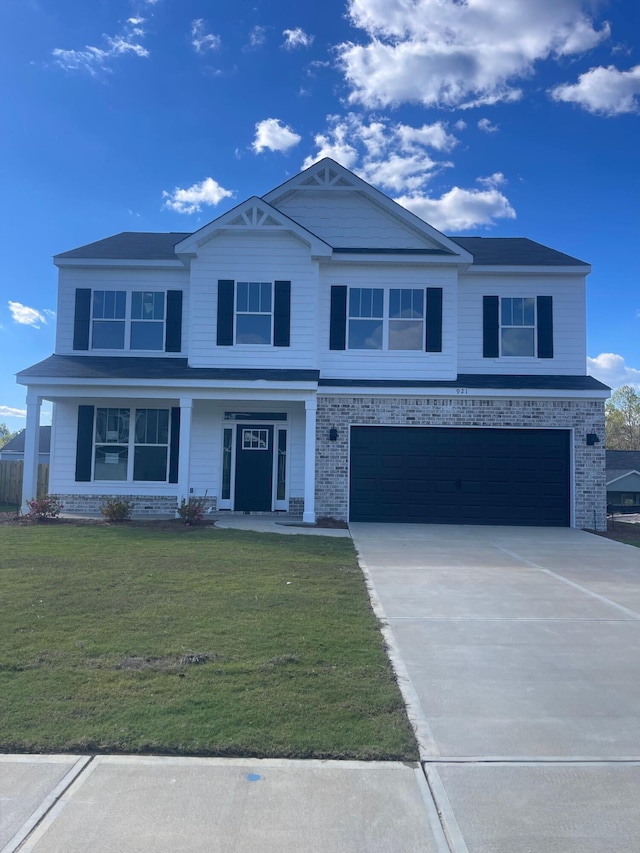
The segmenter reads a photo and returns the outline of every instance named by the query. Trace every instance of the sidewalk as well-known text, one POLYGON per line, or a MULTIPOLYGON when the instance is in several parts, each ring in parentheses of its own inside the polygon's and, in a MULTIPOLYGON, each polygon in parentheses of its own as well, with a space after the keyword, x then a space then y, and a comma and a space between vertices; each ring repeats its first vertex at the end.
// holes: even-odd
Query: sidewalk
POLYGON ((328 853, 447 853, 448 848, 421 766, 393 762, 311 761, 133 756, 59 756, 16 755, 0 757, 0 853, 147 853, 259 851, 263 853, 328 853))

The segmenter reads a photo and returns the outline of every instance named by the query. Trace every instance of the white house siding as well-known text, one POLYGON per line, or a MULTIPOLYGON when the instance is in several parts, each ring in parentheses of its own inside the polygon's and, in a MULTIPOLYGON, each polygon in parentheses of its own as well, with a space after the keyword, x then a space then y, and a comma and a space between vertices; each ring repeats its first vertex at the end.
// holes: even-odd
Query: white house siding
POLYGON ((586 446, 586 434, 593 432, 604 436, 604 403, 598 400, 524 399, 497 399, 406 397, 356 397, 318 395, 316 454, 316 513, 347 520, 349 489, 349 438, 351 425, 441 426, 482 428, 487 427, 545 429, 573 429, 574 480, 572 486, 575 526, 603 530, 606 524, 605 489, 605 453, 602 445, 586 446), (330 427, 337 428, 339 438, 334 442, 326 441, 330 427))
POLYGON ((191 265, 191 294, 190 365, 196 367, 296 368, 315 369, 317 358, 316 348, 317 296, 318 271, 316 262, 311 259, 309 247, 292 235, 277 232, 263 233, 253 230, 245 232, 225 232, 216 236, 202 247, 191 265), (264 281, 291 280, 291 338, 289 347, 278 348, 247 345, 224 347, 216 347, 217 303, 217 281, 226 279, 241 281, 264 281))
MULTIPOLYGON (((182 358, 187 353, 189 346, 188 336, 189 318, 189 270, 176 268, 169 269, 90 267, 62 267, 59 271, 56 337, 55 352, 59 354, 77 354, 88 355, 87 351, 80 353, 73 350, 75 295, 76 288, 84 288, 133 291, 137 290, 154 291, 183 290, 183 317, 182 358)), ((105 355, 165 356, 165 352, 153 351, 95 350, 92 354, 105 355)), ((179 356, 180 352, 169 354, 179 356)))
POLYGON ((457 301, 457 269, 437 265, 399 264, 380 265, 364 264, 333 264, 321 265, 320 292, 320 306, 318 324, 320 339, 320 369, 322 378, 426 379, 445 380, 454 379, 457 374, 457 325, 456 321, 457 301), (429 353, 422 351, 347 350, 335 351, 329 349, 330 309, 330 294, 332 285, 343 285, 355 287, 414 288, 441 287, 443 291, 443 327, 442 331, 443 349, 441 353, 429 353))
POLYGON ((473 274, 460 276, 458 303, 458 371, 463 374, 483 374, 487 373, 549 375, 586 375, 586 346, 585 283, 584 276, 538 274, 524 275, 473 274), (483 358, 483 295, 526 297, 553 295, 554 357, 550 359, 524 358, 508 358, 489 359, 483 358))
POLYGON ((426 248, 439 248, 436 243, 393 217, 358 192, 334 190, 325 191, 312 189, 299 191, 277 205, 278 209, 334 247, 426 248))

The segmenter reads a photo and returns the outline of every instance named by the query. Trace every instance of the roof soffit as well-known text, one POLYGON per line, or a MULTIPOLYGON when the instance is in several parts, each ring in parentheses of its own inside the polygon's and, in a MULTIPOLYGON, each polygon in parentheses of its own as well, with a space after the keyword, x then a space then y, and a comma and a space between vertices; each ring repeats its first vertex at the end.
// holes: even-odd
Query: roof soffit
POLYGON ((266 194, 263 199, 275 208, 295 194, 308 194, 334 192, 339 193, 352 192, 360 195, 395 220, 419 235, 429 243, 445 250, 460 259, 461 263, 469 264, 473 262, 473 256, 458 244, 347 169, 329 158, 325 158, 266 194))
POLYGON ((175 246, 176 256, 196 255, 198 250, 221 232, 237 232, 288 233, 294 235, 309 247, 313 255, 329 256, 332 248, 318 237, 286 215, 272 206, 263 199, 253 196, 203 227, 175 246))

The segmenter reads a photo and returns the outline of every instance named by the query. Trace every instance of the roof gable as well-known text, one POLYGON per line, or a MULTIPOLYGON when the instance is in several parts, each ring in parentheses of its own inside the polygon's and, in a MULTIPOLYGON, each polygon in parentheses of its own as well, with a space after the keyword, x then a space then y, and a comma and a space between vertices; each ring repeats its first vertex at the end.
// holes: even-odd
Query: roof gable
POLYGON ((310 231, 262 199, 253 196, 206 225, 180 242, 175 247, 176 255, 193 255, 208 242, 221 232, 239 232, 256 231, 274 233, 290 233, 309 246, 313 255, 330 256, 331 247, 310 231))
POLYGON ((465 249, 344 167, 329 158, 325 158, 265 195, 264 200, 310 229, 336 248, 372 248, 380 245, 378 241, 384 239, 386 248, 420 248, 432 253, 449 256, 467 264, 472 262, 472 257, 465 249), (358 229, 357 224, 362 221, 363 227, 358 229))

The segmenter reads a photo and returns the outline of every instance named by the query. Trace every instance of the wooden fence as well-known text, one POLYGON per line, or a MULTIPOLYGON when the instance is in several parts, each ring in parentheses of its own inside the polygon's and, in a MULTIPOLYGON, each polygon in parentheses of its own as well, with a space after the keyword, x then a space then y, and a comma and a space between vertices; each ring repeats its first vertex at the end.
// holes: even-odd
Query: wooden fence
MULTIPOLYGON (((4 504, 19 507, 21 502, 23 471, 23 461, 10 461, 0 460, 0 505, 4 504)), ((48 493, 49 464, 38 464, 38 472, 37 493, 39 497, 48 493)))

